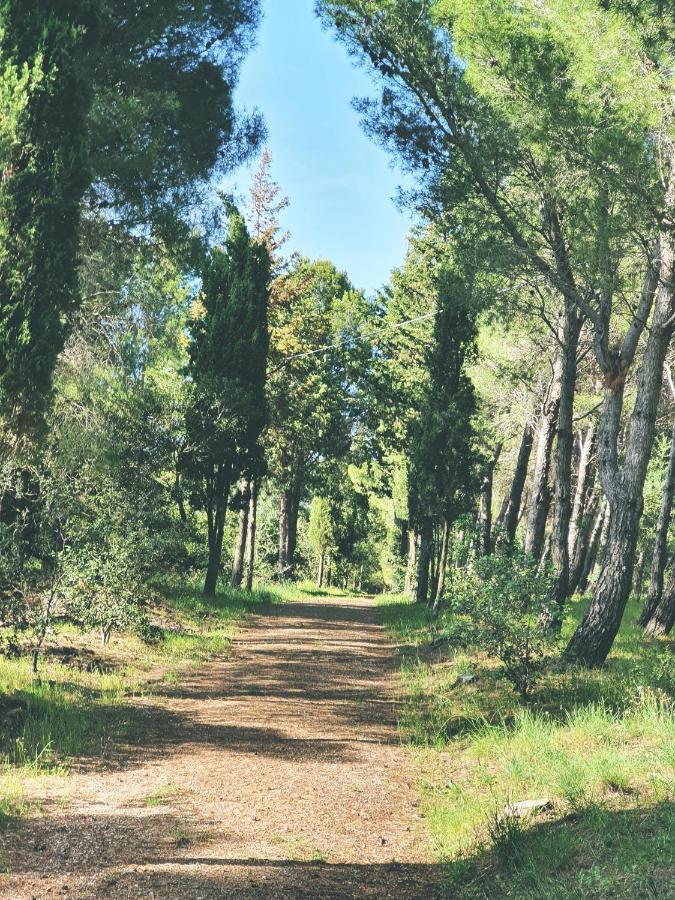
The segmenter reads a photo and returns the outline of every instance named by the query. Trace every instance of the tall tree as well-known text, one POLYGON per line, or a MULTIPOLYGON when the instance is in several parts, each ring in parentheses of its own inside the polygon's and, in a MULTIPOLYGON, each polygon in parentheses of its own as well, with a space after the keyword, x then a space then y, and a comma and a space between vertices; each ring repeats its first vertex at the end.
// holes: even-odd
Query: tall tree
POLYGON ((79 297, 77 265, 81 200, 91 175, 87 122, 93 99, 87 71, 98 42, 100 4, 94 0, 53 3, 48 0, 4 0, 0 4, 0 258, 0 414, 10 428, 23 433, 39 424, 50 398, 54 366, 67 336, 68 314, 76 307, 79 297))
POLYGON ((251 241, 242 217, 235 210, 230 217, 229 233, 224 247, 210 251, 203 278, 203 286, 192 327, 189 372, 194 388, 187 421, 190 448, 186 456, 186 468, 194 483, 193 502, 206 512, 208 531, 208 562, 204 588, 205 595, 214 595, 220 570, 226 512, 232 483, 243 474, 250 476, 259 472, 262 464, 259 440, 266 418, 265 385, 268 347, 267 306, 270 262, 267 250, 251 241))
POLYGON ((659 98, 672 95, 672 30, 649 29, 649 40, 621 11, 584 0, 574 5, 456 0, 393 0, 384 7, 372 0, 324 0, 319 7, 353 51, 366 56, 385 83, 381 101, 361 104, 370 130, 388 144, 420 175, 427 205, 442 202, 445 184, 460 182, 486 205, 495 229, 510 241, 520 271, 535 282, 543 281, 559 297, 561 361, 554 555, 558 600, 563 601, 568 578, 569 471, 572 441, 571 413, 576 373, 576 341, 584 319, 592 326, 594 354, 605 379, 605 401, 599 429, 599 470, 611 509, 605 565, 588 612, 568 647, 568 656, 588 665, 603 663, 617 633, 630 589, 645 473, 652 445, 661 367, 673 328, 673 210, 675 159, 671 165, 673 109, 659 98), (620 463, 618 448, 625 384, 643 334, 647 341, 637 380, 637 398, 627 438, 625 464, 620 463), (628 321, 622 340, 612 343, 622 313, 628 321), (635 270, 641 252, 643 277, 635 270), (626 307, 623 298, 630 295, 636 299, 626 307))

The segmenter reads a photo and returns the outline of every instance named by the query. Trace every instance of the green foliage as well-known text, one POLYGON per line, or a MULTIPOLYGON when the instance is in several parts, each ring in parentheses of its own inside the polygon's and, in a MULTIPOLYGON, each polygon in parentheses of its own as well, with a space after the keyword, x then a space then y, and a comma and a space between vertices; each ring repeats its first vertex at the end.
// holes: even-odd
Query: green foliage
POLYGON ((152 223, 169 239, 184 235, 176 220, 185 219, 203 200, 207 183, 249 157, 262 138, 263 126, 259 116, 239 117, 233 107, 233 94, 241 61, 251 46, 259 17, 258 0, 199 0, 190 4, 175 0, 140 8, 134 0, 112 0, 101 5, 100 43, 88 74, 94 87, 94 99, 88 124, 94 177, 87 202, 92 209, 106 208, 127 223, 152 223))
POLYGON ((473 642, 501 660, 505 675, 512 683, 523 699, 527 698, 551 657, 558 641, 549 624, 555 607, 550 595, 551 582, 548 573, 540 571, 538 562, 525 554, 517 547, 507 546, 490 555, 478 558, 472 571, 463 573, 454 580, 455 595, 454 608, 469 619, 473 642))
POLYGON ((97 37, 98 5, 94 0, 80 0, 69 5, 5 0, 0 5, 0 96, 3 112, 0 130, 0 414, 8 426, 22 434, 40 425, 51 394, 52 376, 57 357, 63 347, 68 328, 67 316, 78 304, 77 257, 80 204, 90 176, 86 118, 91 104, 91 87, 85 71, 97 37))
POLYGON ((215 469, 221 467, 233 476, 244 470, 253 475, 260 464, 258 440, 266 419, 264 391, 268 343, 267 314, 267 285, 269 274, 269 259, 265 249, 251 242, 243 220, 237 213, 232 213, 226 245, 211 252, 204 275, 202 291, 194 307, 189 372, 195 389, 188 420, 189 437, 194 447, 190 462, 211 479, 215 469))
POLYGON ((269 337, 267 319, 268 286, 271 258, 263 245, 251 241, 242 216, 232 211, 226 247, 212 249, 207 262, 200 296, 194 307, 191 334, 189 373, 192 389, 187 414, 188 448, 183 456, 183 468, 191 483, 191 500, 194 506, 206 512, 208 522, 209 564, 205 589, 209 594, 215 591, 223 541, 226 506, 233 481, 244 473, 248 478, 260 475, 263 467, 260 437, 267 418, 265 386, 269 337))
MULTIPOLYGON (((566 900, 590 894, 598 897, 668 896, 670 847, 675 818, 671 799, 674 791, 672 757, 675 735, 671 698, 675 684, 671 645, 655 642, 645 647, 635 622, 640 609, 633 604, 605 670, 583 671, 551 667, 542 674, 526 707, 520 704, 489 658, 470 645, 465 621, 449 610, 437 616, 416 604, 395 596, 381 598, 380 609, 389 632, 400 645, 403 682, 399 721, 402 737, 415 747, 423 811, 436 850, 444 865, 448 891, 471 898, 498 897, 549 898, 566 900), (506 804, 534 798, 552 799, 553 809, 513 824, 502 817, 506 804), (462 675, 473 675, 469 683, 461 681, 462 675)), ((584 604, 573 604, 568 611, 564 634, 570 634, 584 611, 584 604)))
POLYGON ((316 496, 311 500, 308 536, 313 546, 320 554, 332 548, 335 542, 334 529, 335 520, 334 513, 329 500, 324 497, 316 496))
POLYGON ((132 626, 141 631, 145 629, 148 621, 146 608, 149 592, 145 578, 148 558, 140 558, 144 549, 138 535, 113 533, 102 546, 88 546, 73 554, 68 554, 65 563, 65 608, 69 615, 85 629, 100 629, 104 643, 108 642, 113 629, 126 629, 132 626))

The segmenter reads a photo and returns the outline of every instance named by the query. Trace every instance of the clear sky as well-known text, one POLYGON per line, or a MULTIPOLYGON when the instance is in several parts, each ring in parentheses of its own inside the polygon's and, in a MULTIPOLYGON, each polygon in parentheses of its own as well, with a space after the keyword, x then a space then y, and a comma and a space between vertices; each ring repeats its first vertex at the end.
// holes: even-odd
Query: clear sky
MULTIPOLYGON (((393 201, 401 176, 391 168, 390 157, 364 134, 350 100, 373 92, 373 86, 366 72, 355 67, 344 49, 321 26, 313 11, 313 0, 262 0, 264 16, 255 50, 245 59, 236 96, 238 106, 250 109, 256 107, 263 113, 268 129, 268 145, 273 157, 272 174, 292 203, 284 215, 284 227, 291 231, 290 248, 312 258, 328 258, 349 275, 355 286, 371 292, 386 283, 391 269, 403 263, 410 217, 398 210, 393 201)), ((228 188, 235 188, 242 196, 247 190, 251 171, 242 168, 227 183, 228 188)))

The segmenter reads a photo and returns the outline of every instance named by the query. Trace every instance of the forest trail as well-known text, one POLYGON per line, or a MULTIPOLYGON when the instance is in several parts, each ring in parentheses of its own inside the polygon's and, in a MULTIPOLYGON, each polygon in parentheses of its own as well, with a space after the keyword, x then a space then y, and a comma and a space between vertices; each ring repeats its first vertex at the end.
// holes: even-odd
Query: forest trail
POLYGON ((371 600, 324 597, 281 604, 253 617, 241 631, 228 658, 210 663, 178 687, 165 687, 133 705, 135 740, 114 749, 106 771, 82 771, 66 779, 53 779, 43 813, 28 821, 4 849, 11 873, 0 879, 0 897, 22 898, 65 896, 83 898, 408 898, 431 900, 441 895, 438 867, 431 864, 409 758, 398 743, 391 680, 397 663, 371 600))

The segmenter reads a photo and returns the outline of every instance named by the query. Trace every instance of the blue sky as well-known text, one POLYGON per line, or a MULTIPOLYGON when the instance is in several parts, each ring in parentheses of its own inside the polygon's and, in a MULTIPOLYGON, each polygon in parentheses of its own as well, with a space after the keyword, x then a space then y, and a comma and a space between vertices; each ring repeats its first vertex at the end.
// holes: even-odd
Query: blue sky
MULTIPOLYGON (((410 220, 408 214, 400 212, 392 201, 402 177, 391 168, 389 155, 365 136, 350 100, 373 92, 373 86, 366 72, 356 68, 344 49, 321 26, 313 11, 313 0, 262 0, 264 17, 256 46, 243 65, 236 97, 238 105, 249 109, 256 107, 263 113, 268 129, 268 145, 273 157, 273 177, 292 201, 284 216, 284 227, 291 231, 290 247, 312 258, 328 258, 348 273, 355 286, 372 292, 387 281, 391 269, 403 263, 410 220)), ((241 168, 226 184, 242 195, 247 191, 251 170, 241 168)))

